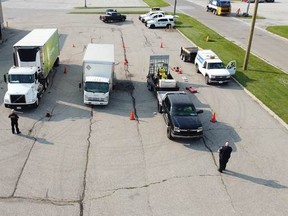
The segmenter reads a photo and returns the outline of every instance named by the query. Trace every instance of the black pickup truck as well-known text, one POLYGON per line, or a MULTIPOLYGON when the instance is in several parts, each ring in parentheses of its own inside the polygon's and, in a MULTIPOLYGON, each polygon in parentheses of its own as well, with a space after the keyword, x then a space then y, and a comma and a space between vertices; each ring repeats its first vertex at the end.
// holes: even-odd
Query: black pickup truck
POLYGON ((107 23, 114 22, 122 22, 126 20, 126 15, 123 15, 117 12, 112 12, 110 13, 105 15, 101 15, 100 17, 100 21, 101 19, 102 21, 107 23))
POLYGON ((164 120, 167 126, 167 137, 171 140, 175 138, 201 138, 203 135, 203 129, 202 124, 198 116, 199 113, 203 113, 203 110, 197 110, 191 100, 189 96, 184 93, 180 91, 178 92, 168 92, 162 95, 162 99, 158 97, 158 103, 161 103, 161 110, 158 110, 163 113, 164 120))

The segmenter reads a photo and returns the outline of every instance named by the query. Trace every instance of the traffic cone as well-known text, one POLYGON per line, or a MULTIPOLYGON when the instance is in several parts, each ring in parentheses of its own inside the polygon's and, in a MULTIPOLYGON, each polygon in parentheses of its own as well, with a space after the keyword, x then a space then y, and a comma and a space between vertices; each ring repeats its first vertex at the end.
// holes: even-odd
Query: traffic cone
POLYGON ((211 122, 214 123, 216 122, 216 113, 214 112, 211 118, 211 122))
POLYGON ((67 67, 65 65, 64 70, 64 74, 68 73, 67 72, 67 67))
POLYGON ((182 69, 183 68, 179 67, 178 72, 180 74, 182 74, 182 69))
POLYGON ((163 48, 163 42, 161 42, 160 47, 161 48, 163 48))
POLYGON ((130 120, 135 120, 134 112, 132 111, 130 115, 130 120))

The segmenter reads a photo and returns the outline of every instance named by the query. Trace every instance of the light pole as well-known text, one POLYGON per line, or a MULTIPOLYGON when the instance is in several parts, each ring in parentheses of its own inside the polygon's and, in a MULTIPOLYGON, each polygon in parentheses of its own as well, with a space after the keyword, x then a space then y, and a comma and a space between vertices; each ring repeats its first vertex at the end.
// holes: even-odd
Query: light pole
POLYGON ((254 31, 255 24, 257 15, 257 12, 259 0, 255 0, 254 14, 253 14, 251 27, 250 32, 248 43, 248 45, 245 56, 244 60, 243 69, 243 70, 247 70, 248 63, 250 54, 250 50, 251 48, 252 42, 254 31))
POLYGON ((87 8, 86 0, 84 0, 85 4, 84 2, 84 7, 87 8))
POLYGON ((176 10, 177 0, 175 0, 174 5, 174 17, 176 13, 176 10))

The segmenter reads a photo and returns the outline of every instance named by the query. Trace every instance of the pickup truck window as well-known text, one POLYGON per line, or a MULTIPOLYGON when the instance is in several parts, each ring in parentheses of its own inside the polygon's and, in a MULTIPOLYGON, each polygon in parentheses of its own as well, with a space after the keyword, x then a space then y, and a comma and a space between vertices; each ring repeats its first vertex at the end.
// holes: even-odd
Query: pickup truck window
POLYGON ((189 104, 190 105, 182 105, 176 106, 172 108, 172 115, 177 116, 196 116, 197 114, 195 107, 193 105, 189 104))

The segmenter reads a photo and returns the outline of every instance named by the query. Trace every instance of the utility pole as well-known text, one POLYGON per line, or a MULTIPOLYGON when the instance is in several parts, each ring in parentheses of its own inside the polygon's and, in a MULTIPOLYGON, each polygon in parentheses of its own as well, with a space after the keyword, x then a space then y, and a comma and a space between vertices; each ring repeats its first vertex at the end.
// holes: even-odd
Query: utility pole
POLYGON ((255 25, 257 14, 259 0, 255 0, 255 4, 254 13, 252 19, 251 27, 250 32, 248 43, 248 46, 246 52, 243 66, 243 70, 247 70, 247 69, 249 58, 252 42, 254 31, 255 25))
POLYGON ((84 0, 84 7, 87 8, 86 0, 84 0))
POLYGON ((176 10, 177 0, 175 0, 174 5, 174 17, 176 13, 176 10))

